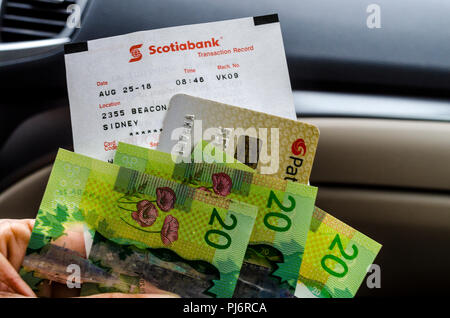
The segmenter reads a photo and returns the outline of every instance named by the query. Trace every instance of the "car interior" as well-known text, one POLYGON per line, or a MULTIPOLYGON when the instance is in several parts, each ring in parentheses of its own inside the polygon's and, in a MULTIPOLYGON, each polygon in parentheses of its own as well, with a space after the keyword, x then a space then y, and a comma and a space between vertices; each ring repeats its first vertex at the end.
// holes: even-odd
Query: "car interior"
POLYGON ((64 63, 64 44, 89 40, 144 30, 275 13, 279 15, 298 119, 318 126, 321 134, 310 183, 320 188, 316 205, 383 245, 375 261, 381 271, 381 288, 369 288, 364 282, 356 296, 398 296, 427 294, 442 295, 446 285, 450 283, 450 256, 447 251, 450 235, 450 44, 448 37, 450 3, 442 0, 425 1, 413 0, 347 0, 339 1, 327 0, 229 1, 181 0, 1 0, 0 20, 0 218, 34 218, 37 213, 58 147, 73 150, 71 124, 64 63), (82 18, 79 27, 70 28, 66 22, 73 12, 70 7, 74 3, 82 18), (369 28, 370 7, 374 2, 379 10, 380 26, 369 28))

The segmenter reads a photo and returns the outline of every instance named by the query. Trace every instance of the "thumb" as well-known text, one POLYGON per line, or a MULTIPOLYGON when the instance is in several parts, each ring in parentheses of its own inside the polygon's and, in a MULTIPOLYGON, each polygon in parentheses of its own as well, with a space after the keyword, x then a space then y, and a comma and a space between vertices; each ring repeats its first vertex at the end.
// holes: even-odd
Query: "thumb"
POLYGON ((11 290, 19 294, 26 296, 32 297, 36 297, 36 296, 29 286, 25 283, 17 272, 0 252, 0 282, 7 286, 11 290))

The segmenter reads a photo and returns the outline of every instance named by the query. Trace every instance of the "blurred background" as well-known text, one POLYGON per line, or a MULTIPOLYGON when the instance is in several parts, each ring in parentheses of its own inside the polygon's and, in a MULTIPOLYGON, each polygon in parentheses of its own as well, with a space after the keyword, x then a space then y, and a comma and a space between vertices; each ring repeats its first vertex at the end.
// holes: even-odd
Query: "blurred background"
POLYGON ((77 42, 149 29, 277 13, 280 19, 298 118, 317 125, 322 132, 310 184, 320 187, 317 205, 382 244, 383 248, 375 262, 381 267, 381 289, 369 289, 364 282, 357 296, 427 296, 442 295, 450 282, 448 245, 450 241, 450 25, 450 2, 442 0, 369 0, 292 0, 230 0, 226 1, 178 0, 0 0, 0 218, 35 217, 58 147, 72 149, 71 127, 64 66, 63 44, 77 42), (80 28, 66 23, 71 15, 80 15, 80 28))

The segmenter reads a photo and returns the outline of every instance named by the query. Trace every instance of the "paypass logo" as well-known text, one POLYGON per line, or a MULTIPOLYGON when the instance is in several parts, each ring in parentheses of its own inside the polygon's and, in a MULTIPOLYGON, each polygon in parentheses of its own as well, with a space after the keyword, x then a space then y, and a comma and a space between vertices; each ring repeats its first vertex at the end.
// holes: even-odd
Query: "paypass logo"
POLYGON ((132 57, 129 61, 129 63, 140 61, 142 58, 142 54, 139 49, 144 45, 142 44, 138 44, 140 45, 135 45, 130 48, 130 52, 133 58, 132 57))

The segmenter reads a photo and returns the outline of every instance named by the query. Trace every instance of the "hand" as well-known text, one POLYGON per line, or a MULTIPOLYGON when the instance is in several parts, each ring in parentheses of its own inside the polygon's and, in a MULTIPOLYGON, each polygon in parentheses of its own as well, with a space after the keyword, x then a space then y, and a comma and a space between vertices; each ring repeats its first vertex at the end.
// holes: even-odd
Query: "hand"
POLYGON ((0 297, 7 297, 14 294, 31 297, 37 297, 31 289, 22 279, 18 273, 18 271, 23 261, 28 243, 34 224, 34 220, 27 219, 23 220, 0 220, 0 297))
MULTIPOLYGON (((0 219, 0 298, 5 297, 37 297, 31 289, 22 279, 18 273, 24 258, 34 224, 34 220, 28 219, 22 220, 0 219)), ((178 297, 175 295, 153 287, 150 294, 128 294, 114 293, 100 294, 87 297, 89 298, 149 298, 178 297)), ((82 256, 84 253, 84 237, 76 232, 68 232, 66 235, 54 242, 61 245, 79 252, 82 256)), ((79 292, 79 290, 69 289, 65 286, 60 284, 53 284, 47 286, 45 294, 50 297, 63 297, 78 296, 73 292, 79 292)))

